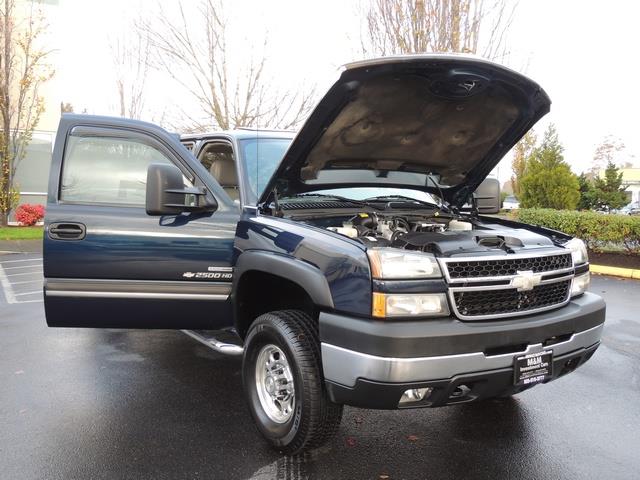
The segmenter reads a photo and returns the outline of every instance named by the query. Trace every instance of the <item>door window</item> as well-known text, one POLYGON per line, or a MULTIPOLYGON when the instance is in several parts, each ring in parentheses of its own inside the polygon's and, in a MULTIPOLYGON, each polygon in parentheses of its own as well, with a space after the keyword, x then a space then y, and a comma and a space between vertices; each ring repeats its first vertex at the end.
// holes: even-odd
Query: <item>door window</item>
POLYGON ((141 206, 145 205, 147 168, 151 163, 172 163, 163 153, 153 147, 138 141, 109 137, 84 137, 70 136, 67 142, 63 166, 60 199, 67 202, 117 204, 122 205, 141 206))

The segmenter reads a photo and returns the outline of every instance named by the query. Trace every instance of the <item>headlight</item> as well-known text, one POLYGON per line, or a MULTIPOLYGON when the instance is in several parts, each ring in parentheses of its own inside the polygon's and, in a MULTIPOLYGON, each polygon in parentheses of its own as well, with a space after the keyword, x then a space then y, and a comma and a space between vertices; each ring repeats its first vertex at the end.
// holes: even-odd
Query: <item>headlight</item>
POLYGON ((449 316, 449 309, 445 293, 437 294, 388 294, 373 292, 372 316, 379 318, 392 317, 431 316, 449 316))
POLYGON ((588 261, 588 255, 586 247, 583 241, 574 237, 573 239, 567 242, 564 247, 570 249, 573 259, 574 265, 577 265, 585 263, 588 261))
POLYGON ((587 273, 576 276, 573 280, 572 286, 571 297, 582 295, 588 288, 590 284, 590 274, 588 271, 587 273))
POLYGON ((404 279, 427 278, 433 278, 441 276, 440 268, 434 256, 429 254, 408 252, 403 250, 390 248, 375 248, 367 250, 370 262, 373 277, 379 279, 404 279))

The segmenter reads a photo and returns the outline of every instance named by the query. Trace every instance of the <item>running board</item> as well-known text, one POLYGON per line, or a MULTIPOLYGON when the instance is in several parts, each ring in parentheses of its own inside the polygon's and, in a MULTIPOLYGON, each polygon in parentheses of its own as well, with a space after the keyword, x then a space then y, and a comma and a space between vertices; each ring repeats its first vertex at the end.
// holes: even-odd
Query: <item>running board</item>
POLYGON ((243 355, 243 347, 234 343, 227 343, 219 340, 212 335, 214 334, 218 334, 226 336, 230 336, 231 332, 224 331, 188 330, 180 330, 185 334, 205 345, 217 352, 227 355, 234 356, 243 355))

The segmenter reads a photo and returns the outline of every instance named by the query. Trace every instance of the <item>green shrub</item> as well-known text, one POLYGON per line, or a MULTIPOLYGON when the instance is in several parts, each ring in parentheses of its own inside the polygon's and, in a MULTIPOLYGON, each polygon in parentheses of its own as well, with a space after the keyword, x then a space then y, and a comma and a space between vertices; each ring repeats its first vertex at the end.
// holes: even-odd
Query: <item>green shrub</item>
POLYGON ((520 209, 512 215, 519 221, 554 229, 582 239, 591 250, 599 251, 608 246, 621 246, 629 253, 640 254, 640 217, 634 217, 626 215, 602 214, 589 211, 585 212, 564 210, 542 209, 520 209))

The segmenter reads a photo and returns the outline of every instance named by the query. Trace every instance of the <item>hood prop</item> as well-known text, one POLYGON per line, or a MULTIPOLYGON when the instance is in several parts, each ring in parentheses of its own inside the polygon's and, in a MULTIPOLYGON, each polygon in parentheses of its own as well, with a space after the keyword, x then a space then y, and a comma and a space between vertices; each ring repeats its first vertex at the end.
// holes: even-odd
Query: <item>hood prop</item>
POLYGON ((274 187, 266 198, 265 201, 259 204, 259 210, 263 212, 269 210, 269 203, 273 197, 273 201, 274 207, 272 214, 277 217, 283 217, 284 215, 279 203, 279 199, 277 191, 277 187, 274 187))

